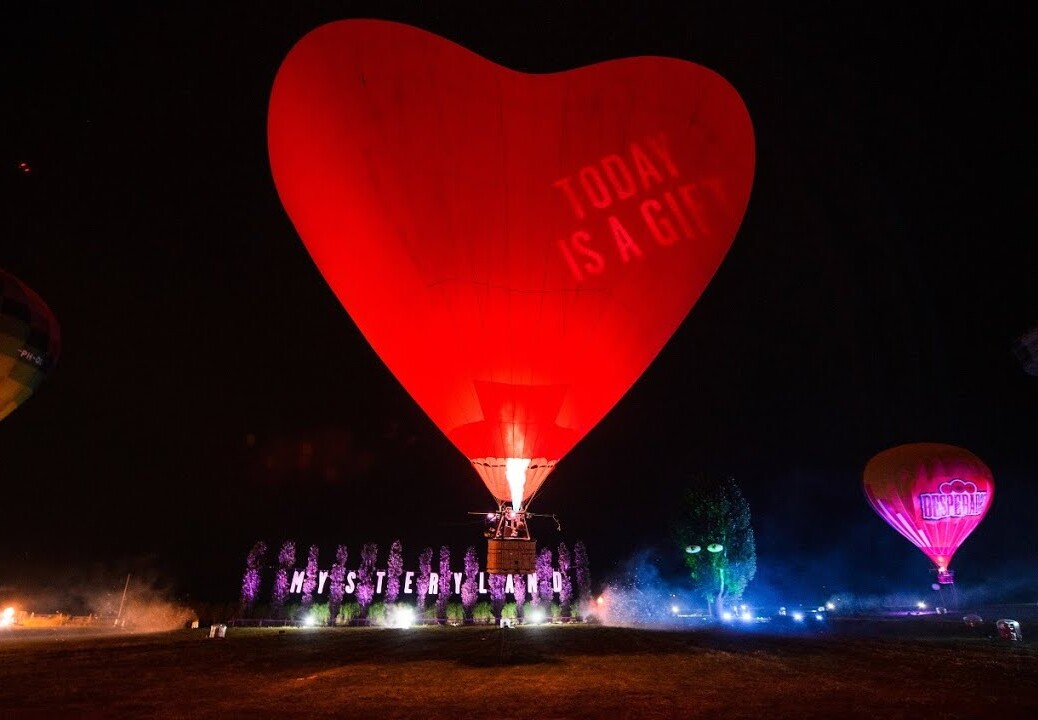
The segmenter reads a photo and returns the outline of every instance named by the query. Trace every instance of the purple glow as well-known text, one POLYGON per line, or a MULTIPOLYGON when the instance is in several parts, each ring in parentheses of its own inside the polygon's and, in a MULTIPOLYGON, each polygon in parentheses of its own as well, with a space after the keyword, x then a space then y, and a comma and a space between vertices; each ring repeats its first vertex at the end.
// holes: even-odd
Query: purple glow
POLYGON ((469 546, 464 557, 464 578, 461 588, 461 595, 464 617, 466 622, 471 622, 473 618, 473 610, 479 597, 477 582, 479 571, 479 563, 474 546, 469 546))
POLYGON ((308 550, 307 562, 304 580, 302 587, 302 593, 301 604, 303 609, 307 610, 312 606, 314 598, 314 593, 317 587, 319 567, 318 566, 318 556, 319 550, 317 545, 311 545, 308 550))
POLYGON ((282 616, 285 599, 287 595, 289 586, 288 571, 294 565, 296 553, 295 543, 289 539, 282 546, 278 555, 278 566, 272 598, 272 616, 277 618, 282 616))
POLYGON ((492 611, 495 621, 500 621, 502 612, 505 602, 505 589, 507 576, 498 574, 490 574, 488 580, 492 611))
POLYGON ((403 570, 402 545, 401 540, 395 540, 391 546, 387 566, 387 582, 385 594, 385 603, 388 605, 395 604, 399 598, 400 590, 400 580, 403 570))
POLYGON ((524 616, 524 608, 527 592, 527 576, 523 574, 518 573, 513 575, 514 595, 516 606, 516 611, 517 619, 521 621, 524 616))
POLYGON ((336 551, 335 560, 330 570, 329 579, 330 584, 329 593, 329 625, 335 625, 337 620, 345 593, 346 564, 348 555, 346 545, 339 545, 336 551))
POLYGON ((440 550, 439 557, 438 582, 438 592, 436 602, 436 614, 437 620, 442 622, 446 620, 447 614, 447 608, 450 596, 450 585, 452 576, 450 564, 450 547, 443 545, 440 550))
POLYGON ((569 572, 571 565, 571 558, 569 550, 565 543, 560 543, 558 550, 558 558, 559 570, 561 577, 561 587, 559 595, 562 616, 567 618, 570 614, 570 607, 573 595, 573 587, 569 572))
POLYGON ((417 606, 420 614, 425 609, 429 585, 430 576, 433 551, 431 547, 427 547, 421 553, 419 557, 419 569, 416 586, 417 598, 417 606))
POLYGON ((550 605, 553 592, 552 587, 553 572, 552 567, 552 553, 549 548, 543 547, 539 553, 536 562, 537 589, 535 602, 546 611, 550 605))
POLYGON ((361 551, 361 563, 357 573, 356 597, 360 610, 360 617, 365 620, 373 599, 375 588, 375 567, 377 552, 377 543, 365 543, 361 551))
POLYGON ((242 580, 241 597, 241 611, 244 615, 252 610, 259 590, 261 575, 260 571, 264 557, 267 551, 267 546, 263 541, 259 541, 253 547, 247 556, 246 569, 242 580))

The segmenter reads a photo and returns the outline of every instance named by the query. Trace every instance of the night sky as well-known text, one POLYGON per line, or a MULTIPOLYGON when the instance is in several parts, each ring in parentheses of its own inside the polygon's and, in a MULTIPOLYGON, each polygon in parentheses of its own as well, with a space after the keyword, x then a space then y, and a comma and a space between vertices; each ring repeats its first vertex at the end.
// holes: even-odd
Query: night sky
POLYGON ((741 93, 755 126, 758 167, 748 210, 728 257, 684 324, 638 383, 558 467, 532 510, 559 516, 532 528, 544 545, 583 540, 600 581, 645 549, 665 567, 668 514, 686 478, 697 472, 733 475, 753 508, 760 571, 747 595, 822 597, 831 592, 877 593, 926 589, 933 580, 926 558, 873 514, 861 490, 862 468, 872 455, 895 444, 929 441, 962 445, 987 462, 997 482, 994 507, 952 563, 962 588, 991 587, 994 599, 1038 595, 1038 378, 1025 374, 1010 346, 1038 321, 1038 248, 1032 226, 1034 64, 1027 22, 1010 10, 844 3, 762 9, 753 3, 619 3, 607 14, 586 3, 424 4, 307 2, 234 4, 140 3, 135 12, 91 3, 33 2, 6 11, 2 44, 0 264, 44 296, 63 326, 60 363, 35 396, 0 424, 0 590, 98 573, 151 573, 193 597, 234 598, 247 551, 254 541, 319 543, 327 556, 342 541, 356 560, 361 542, 403 540, 409 565, 425 545, 483 546, 481 522, 466 513, 494 507, 476 474, 383 366, 324 282, 278 200, 266 156, 266 110, 273 77, 292 44, 319 24, 355 16, 413 23, 518 71, 552 72, 625 56, 662 55, 693 61, 721 73, 741 93))

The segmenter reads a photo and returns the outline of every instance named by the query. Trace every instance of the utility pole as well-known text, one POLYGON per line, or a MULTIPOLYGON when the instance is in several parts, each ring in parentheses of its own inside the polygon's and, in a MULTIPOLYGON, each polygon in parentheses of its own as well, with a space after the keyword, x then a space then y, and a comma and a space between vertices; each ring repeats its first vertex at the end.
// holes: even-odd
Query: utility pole
POLYGON ((118 626, 120 621, 126 598, 131 575, 132 574, 128 573, 124 587, 124 589, 116 619, 113 625, 118 626))

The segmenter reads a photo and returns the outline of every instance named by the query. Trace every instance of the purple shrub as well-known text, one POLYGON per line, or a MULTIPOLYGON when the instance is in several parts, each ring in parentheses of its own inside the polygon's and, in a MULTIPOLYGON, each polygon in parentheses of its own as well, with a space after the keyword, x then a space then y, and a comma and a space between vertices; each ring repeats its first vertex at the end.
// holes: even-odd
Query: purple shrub
POLYGON ((561 577, 561 586, 559 597, 562 617, 567 619, 570 615, 570 607, 573 595, 573 586, 570 578, 571 558, 568 548, 564 543, 560 543, 558 550, 558 558, 559 570, 561 577))
POLYGON ((553 583, 552 552, 549 548, 545 547, 540 550, 537 558, 535 567, 536 569, 537 581, 536 585, 537 589, 536 597, 536 601, 538 605, 547 611, 551 603, 553 592, 552 587, 553 583))
POLYGON ((318 566, 318 556, 319 550, 317 545, 311 545, 308 550, 307 562, 302 589, 302 593, 301 604, 304 611, 308 611, 312 605, 314 600, 314 594, 317 587, 319 567, 318 566))
POLYGON ((441 546, 439 554, 438 586, 437 590, 436 609, 436 617, 438 622, 445 623, 447 616, 447 609, 450 596, 451 575, 450 558, 450 550, 448 546, 441 546))
POLYGON ((261 578, 261 571, 262 563, 267 551, 267 545, 262 541, 258 541, 253 547, 247 556, 246 567, 242 582, 240 607, 243 614, 250 612, 254 606, 259 589, 261 578))
POLYGON ((429 587, 433 551, 431 547, 427 547, 421 553, 419 557, 419 568, 416 586, 417 598, 417 607, 420 615, 425 609, 429 587))
POLYGON ((377 543, 365 543, 361 551, 361 562, 357 574, 356 596, 359 607, 359 615, 361 620, 366 620, 369 609, 373 599, 375 588, 375 567, 377 552, 377 543))
POLYGON ((345 593, 346 564, 348 555, 346 546, 339 545, 336 551, 335 560, 331 568, 329 578, 329 625, 335 625, 340 611, 345 593))
POLYGON ((505 588, 507 579, 507 575, 495 574, 491 574, 488 580, 490 595, 492 613, 496 622, 500 621, 503 608, 505 604, 505 588))
POLYGON ((574 551, 573 566, 576 579, 579 601, 579 606, 589 608, 592 601, 590 572, 587 554, 585 546, 582 541, 575 542, 574 551))
POLYGON ((400 578, 403 572, 402 544, 400 540, 395 540, 391 546, 388 559, 387 570, 387 582, 384 600, 387 605, 391 605, 397 602, 400 592, 400 578))
POLYGON ((479 596, 478 585, 479 563, 474 546, 469 546, 464 557, 464 579, 461 586, 461 596, 464 619, 467 624, 473 622, 473 611, 479 596))
POLYGON ((284 604, 287 596, 289 587, 288 572, 293 566, 295 562, 296 550, 294 541, 286 541, 282 546, 278 555, 278 567, 272 597, 271 609, 273 617, 280 619, 283 615, 284 604))
POLYGON ((516 613, 517 619, 521 621, 524 617, 524 608, 527 592, 527 576, 524 574, 513 574, 514 593, 514 597, 516 605, 516 613))

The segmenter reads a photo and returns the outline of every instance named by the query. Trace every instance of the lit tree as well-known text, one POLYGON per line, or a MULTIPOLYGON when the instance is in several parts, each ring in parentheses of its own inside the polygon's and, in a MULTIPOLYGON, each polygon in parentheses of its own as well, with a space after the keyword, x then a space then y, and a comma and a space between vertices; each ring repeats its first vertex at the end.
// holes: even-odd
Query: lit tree
POLYGON ((366 621, 369 609, 373 599, 375 588, 375 567, 377 552, 377 543, 365 543, 361 551, 361 561, 357 576, 356 596, 359 607, 359 616, 362 621, 366 621))
POLYGON ((272 613, 275 618, 281 618, 289 588, 288 571, 294 566, 296 553, 295 543, 290 540, 283 543, 278 555, 278 566, 272 598, 272 613))
POLYGON ((516 615, 518 621, 522 621, 524 617, 524 607, 527 591, 527 577, 525 574, 517 573, 513 575, 514 595, 516 606, 516 615))
POLYGON ((317 545, 311 545, 308 550, 307 562, 304 580, 302 588, 302 593, 301 604, 304 611, 308 611, 312 605, 314 600, 314 594, 317 586, 319 569, 318 564, 318 554, 319 550, 317 545))
POLYGON ((576 579, 579 601, 578 606, 587 608, 592 601, 590 572, 587 554, 585 546, 582 541, 577 541, 574 546, 573 555, 573 567, 576 579))
POLYGON ((400 540, 395 540, 391 545, 387 566, 387 580, 385 596, 385 604, 390 605, 395 604, 399 598, 400 590, 400 578, 403 572, 402 544, 400 540))
POLYGON ((443 623, 446 621, 448 603, 450 596, 451 573, 450 560, 450 551, 449 547, 444 545, 440 548, 439 559, 438 591, 436 602, 436 616, 438 622, 443 623))
POLYGON ((339 545, 336 551, 335 560, 331 568, 329 578, 329 625, 335 625, 340 611, 345 593, 346 564, 348 555, 346 545, 339 545))
POLYGON ((756 552, 749 505, 733 477, 717 481, 701 475, 692 479, 681 498, 680 513, 672 526, 674 540, 685 561, 693 587, 706 601, 712 615, 719 615, 724 608, 726 601, 737 602, 756 572, 756 552))
POLYGON ((570 616, 570 610, 573 594, 573 587, 569 572, 571 564, 571 558, 569 550, 564 542, 559 544, 558 553, 559 572, 561 577, 561 585, 559 594, 561 613, 562 617, 567 618, 570 616))
POLYGON ((420 615, 425 609, 429 587, 433 551, 431 547, 427 547, 420 553, 419 560, 419 568, 416 586, 417 598, 417 607, 420 615))
POLYGON ((543 547, 538 554, 535 566, 537 578, 537 597, 536 602, 546 611, 550 608, 553 592, 553 580, 552 553, 549 548, 543 547))
POLYGON ((478 586, 479 563, 474 546, 469 546, 464 557, 464 578, 461 588, 461 597, 465 623, 470 624, 473 620, 473 611, 479 595, 478 586))
POLYGON ((502 574, 490 574, 488 580, 492 611, 496 622, 501 621, 502 612, 505 602, 505 589, 507 580, 507 576, 502 574))
POLYGON ((261 578, 261 571, 262 563, 267 551, 267 545, 262 541, 257 541, 247 556, 246 567, 242 582, 240 607, 243 614, 249 613, 253 608, 259 589, 261 578))

